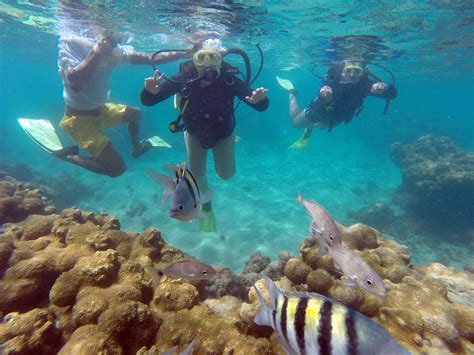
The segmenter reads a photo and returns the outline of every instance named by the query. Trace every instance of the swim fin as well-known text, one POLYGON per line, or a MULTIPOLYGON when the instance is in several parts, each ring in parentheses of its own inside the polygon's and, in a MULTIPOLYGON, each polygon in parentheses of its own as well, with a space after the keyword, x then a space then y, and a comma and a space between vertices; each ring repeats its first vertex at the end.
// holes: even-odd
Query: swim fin
POLYGON ((278 83, 280 86, 281 87, 289 93, 291 93, 295 91, 294 87, 291 81, 286 79, 283 79, 277 76, 276 75, 276 79, 278 83))
POLYGON ((207 232, 216 232, 217 228, 215 216, 211 206, 211 202, 210 201, 204 204, 203 203, 202 210, 205 215, 207 215, 203 218, 199 220, 199 227, 200 231, 207 232))
POLYGON ((24 130, 25 132, 37 145, 50 154, 55 151, 61 151, 64 147, 59 137, 58 136, 54 127, 50 121, 45 119, 35 119, 19 118, 17 121, 24 130))
POLYGON ((296 142, 289 146, 289 148, 296 149, 301 149, 305 147, 309 142, 310 138, 312 134, 313 128, 305 128, 303 135, 299 138, 296 142))
POLYGON ((152 147, 162 147, 171 148, 171 145, 169 144, 160 137, 158 136, 154 136, 145 140, 141 143, 147 142, 150 143, 152 147))

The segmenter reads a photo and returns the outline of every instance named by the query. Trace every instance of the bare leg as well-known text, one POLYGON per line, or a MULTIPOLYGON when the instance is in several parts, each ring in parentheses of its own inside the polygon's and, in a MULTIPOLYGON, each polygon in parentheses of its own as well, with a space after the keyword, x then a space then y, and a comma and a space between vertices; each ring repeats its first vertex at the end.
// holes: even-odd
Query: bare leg
MULTIPOLYGON (((190 170, 192 171, 196 179, 201 192, 201 197, 203 194, 210 195, 206 174, 207 153, 207 149, 202 148, 198 138, 185 131, 184 134, 186 146, 189 165, 190 170)), ((199 219, 199 229, 204 232, 215 232, 217 228, 215 216, 213 212, 210 199, 202 205, 202 211, 206 214, 204 218, 199 219)))
POLYGON ((106 175, 112 177, 117 177, 121 175, 125 172, 126 168, 126 164, 121 157, 113 147, 111 143, 109 143, 102 153, 95 159, 91 157, 85 157, 78 155, 69 155, 63 159, 71 163, 82 167, 88 170, 99 174, 106 175))
POLYGON ((140 144, 139 132, 140 128, 140 124, 141 112, 138 108, 127 106, 123 118, 123 122, 128 124, 128 130, 131 142, 134 147, 140 144))
POLYGON ((189 168, 194 175, 197 181, 198 186, 202 194, 207 193, 209 189, 206 175, 207 157, 207 149, 202 148, 198 138, 190 134, 186 131, 184 131, 184 135, 187 153, 189 168))
POLYGON ((128 124, 128 130, 131 141, 133 147, 132 156, 133 158, 137 158, 147 151, 151 148, 151 144, 148 143, 142 144, 140 140, 140 129, 141 111, 137 108, 131 106, 127 106, 125 113, 123 117, 123 122, 128 124))
POLYGON ((296 95, 293 93, 289 93, 289 114, 292 120, 300 113, 300 109, 299 105, 297 101, 296 95))
POLYGON ((235 154, 235 135, 234 134, 224 139, 219 141, 213 149, 213 152, 215 169, 218 174, 222 179, 227 180, 234 176, 236 171, 235 154))
POLYGON ((295 128, 312 128, 313 124, 306 117, 305 110, 301 111, 298 103, 297 100, 295 93, 290 93, 289 96, 289 113, 291 120, 292 126, 295 128))

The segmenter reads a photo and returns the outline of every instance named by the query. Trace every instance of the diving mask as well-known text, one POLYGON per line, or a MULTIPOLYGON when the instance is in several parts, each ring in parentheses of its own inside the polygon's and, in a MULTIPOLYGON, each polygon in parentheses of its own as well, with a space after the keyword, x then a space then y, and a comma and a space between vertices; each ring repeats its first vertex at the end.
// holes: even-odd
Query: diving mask
POLYGON ((342 75, 346 77, 360 77, 363 73, 364 69, 361 66, 357 65, 350 64, 345 66, 342 72, 342 75))
POLYGON ((193 62, 195 65, 209 67, 216 67, 221 65, 222 61, 222 55, 218 52, 210 50, 208 50, 202 49, 193 54, 193 62))

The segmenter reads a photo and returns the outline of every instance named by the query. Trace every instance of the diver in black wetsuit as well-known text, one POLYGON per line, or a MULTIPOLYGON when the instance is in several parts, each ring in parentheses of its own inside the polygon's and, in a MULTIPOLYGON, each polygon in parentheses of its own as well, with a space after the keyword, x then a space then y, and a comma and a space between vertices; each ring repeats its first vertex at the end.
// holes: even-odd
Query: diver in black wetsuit
MULTIPOLYGON (((175 94, 179 94, 181 97, 179 105, 184 126, 184 133, 190 170, 194 173, 202 193, 208 193, 208 187, 206 175, 207 150, 212 149, 214 157, 215 170, 222 179, 230 179, 235 173, 235 156, 234 152, 235 138, 234 131, 236 122, 234 115, 234 97, 237 97, 257 111, 265 111, 270 103, 266 95, 267 89, 261 88, 253 89, 236 76, 236 70, 222 59, 223 49, 219 40, 215 39, 207 39, 193 55, 193 60, 181 64, 179 73, 166 80, 156 72, 153 77, 145 79, 145 86, 141 93, 141 103, 150 106, 160 102, 175 94)), ((207 218, 200 221, 201 230, 210 231, 215 231, 215 219, 209 202, 203 206, 203 210, 208 214, 207 218)))
POLYGON ((394 86, 381 81, 374 82, 370 79, 369 74, 364 64, 359 61, 345 61, 335 65, 329 69, 325 77, 317 97, 301 112, 297 101, 295 89, 289 81, 279 79, 280 85, 289 92, 290 107, 289 111, 293 127, 298 128, 306 128, 305 133, 301 139, 291 146, 294 148, 303 148, 307 143, 314 127, 329 130, 343 122, 347 124, 362 111, 363 103, 367 96, 373 96, 388 100, 396 99, 398 92, 394 86))

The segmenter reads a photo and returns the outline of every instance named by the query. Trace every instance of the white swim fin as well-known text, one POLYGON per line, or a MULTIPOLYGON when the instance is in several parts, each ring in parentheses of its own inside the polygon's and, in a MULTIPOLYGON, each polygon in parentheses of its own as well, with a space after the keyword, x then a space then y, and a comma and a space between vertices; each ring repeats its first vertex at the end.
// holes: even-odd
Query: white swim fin
POLYGON ((18 122, 28 136, 39 146, 44 150, 49 153, 63 149, 64 147, 58 136, 54 127, 50 121, 45 119, 35 119, 19 118, 18 122))

